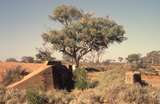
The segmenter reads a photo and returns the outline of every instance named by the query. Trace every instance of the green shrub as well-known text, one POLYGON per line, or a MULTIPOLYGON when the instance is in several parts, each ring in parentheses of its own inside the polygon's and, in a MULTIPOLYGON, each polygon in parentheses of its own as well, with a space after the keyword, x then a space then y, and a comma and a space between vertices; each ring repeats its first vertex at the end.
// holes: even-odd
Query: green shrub
POLYGON ((31 104, 47 104, 47 97, 46 99, 45 95, 41 95, 37 90, 33 89, 28 89, 26 92, 26 98, 28 103, 31 104))
POLYGON ((74 74, 74 79, 75 85, 74 83, 75 88, 83 90, 84 89, 90 88, 94 88, 97 84, 97 82, 92 82, 88 80, 87 75, 87 71, 83 68, 79 68, 75 70, 73 74, 74 74))
POLYGON ((87 75, 87 71, 83 68, 78 68, 80 69, 76 69, 74 72, 75 88, 80 89, 84 89, 88 88, 88 82, 87 75))

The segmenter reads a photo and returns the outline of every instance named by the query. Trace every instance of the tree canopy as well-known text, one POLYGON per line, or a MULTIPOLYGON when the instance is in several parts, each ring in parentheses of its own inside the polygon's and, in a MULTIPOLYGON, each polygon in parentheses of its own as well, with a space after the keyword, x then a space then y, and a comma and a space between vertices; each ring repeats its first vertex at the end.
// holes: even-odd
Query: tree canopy
POLYGON ((124 35, 125 33, 125 29, 124 31, 123 26, 119 25, 114 21, 108 18, 94 16, 88 13, 84 13, 83 11, 78 9, 75 7, 67 5, 60 5, 55 9, 53 13, 50 17, 53 20, 60 22, 62 25, 61 29, 55 30, 57 29, 54 29, 42 34, 42 36, 43 40, 47 43, 51 43, 54 49, 58 50, 69 56, 73 58, 77 66, 79 66, 79 62, 82 57, 88 53, 92 51, 97 51, 102 50, 108 48, 111 44, 115 42, 119 43, 123 42, 126 38, 124 35))
POLYGON ((147 64, 158 64, 156 65, 160 64, 160 51, 152 51, 148 53, 147 54, 144 58, 143 56, 143 62, 147 64))
POLYGON ((19 62, 15 59, 17 58, 8 58, 7 57, 6 62, 19 62))
POLYGON ((38 53, 34 56, 36 56, 37 61, 50 61, 55 60, 54 56, 53 58, 52 55, 51 51, 50 51, 47 49, 40 48, 36 50, 38 50, 38 53))
POLYGON ((129 63, 138 63, 141 59, 141 54, 130 54, 130 56, 129 54, 127 58, 126 58, 129 63))
POLYGON ((34 58, 30 56, 24 56, 21 58, 21 62, 28 63, 33 63, 34 62, 34 58))
POLYGON ((123 57, 118 57, 118 61, 121 62, 123 61, 123 57))

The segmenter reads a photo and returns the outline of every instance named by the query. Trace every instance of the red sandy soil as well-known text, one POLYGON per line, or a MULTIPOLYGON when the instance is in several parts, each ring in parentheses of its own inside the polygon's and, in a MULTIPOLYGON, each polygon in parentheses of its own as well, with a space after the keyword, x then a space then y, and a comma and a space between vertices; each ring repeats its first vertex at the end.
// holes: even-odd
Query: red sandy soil
POLYGON ((154 86, 152 87, 160 88, 160 76, 150 75, 142 75, 142 79, 149 83, 149 85, 154 86))
POLYGON ((160 68, 160 65, 151 65, 154 67, 160 68))

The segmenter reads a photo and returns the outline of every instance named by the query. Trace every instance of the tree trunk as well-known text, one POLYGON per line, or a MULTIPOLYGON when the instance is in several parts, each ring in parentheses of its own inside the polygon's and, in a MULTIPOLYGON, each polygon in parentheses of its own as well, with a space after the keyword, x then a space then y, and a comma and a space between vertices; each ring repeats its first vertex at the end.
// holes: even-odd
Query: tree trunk
POLYGON ((77 68, 79 67, 79 59, 77 58, 73 58, 75 59, 75 63, 77 68))

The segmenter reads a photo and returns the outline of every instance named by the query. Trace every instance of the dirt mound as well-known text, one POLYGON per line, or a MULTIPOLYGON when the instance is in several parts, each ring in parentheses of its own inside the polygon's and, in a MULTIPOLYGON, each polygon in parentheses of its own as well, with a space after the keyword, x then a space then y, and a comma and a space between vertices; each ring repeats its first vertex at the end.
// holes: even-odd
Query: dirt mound
MULTIPOLYGON (((44 80, 45 80, 43 76, 45 70, 47 72, 50 68, 50 66, 42 65, 44 66, 42 66, 38 69, 34 71, 26 76, 21 80, 12 84, 7 87, 7 89, 14 89, 16 88, 19 89, 17 88, 22 89, 29 87, 35 87, 36 89, 37 85, 39 87, 40 86, 44 86, 44 80)), ((49 74, 48 75, 49 77, 49 74)))
POLYGON ((12 62, 0 62, 0 81, 1 81, 6 72, 9 70, 16 69, 14 68, 19 67, 23 69, 24 70, 29 73, 32 72, 37 69, 41 67, 43 64, 28 63, 24 63, 12 62))

